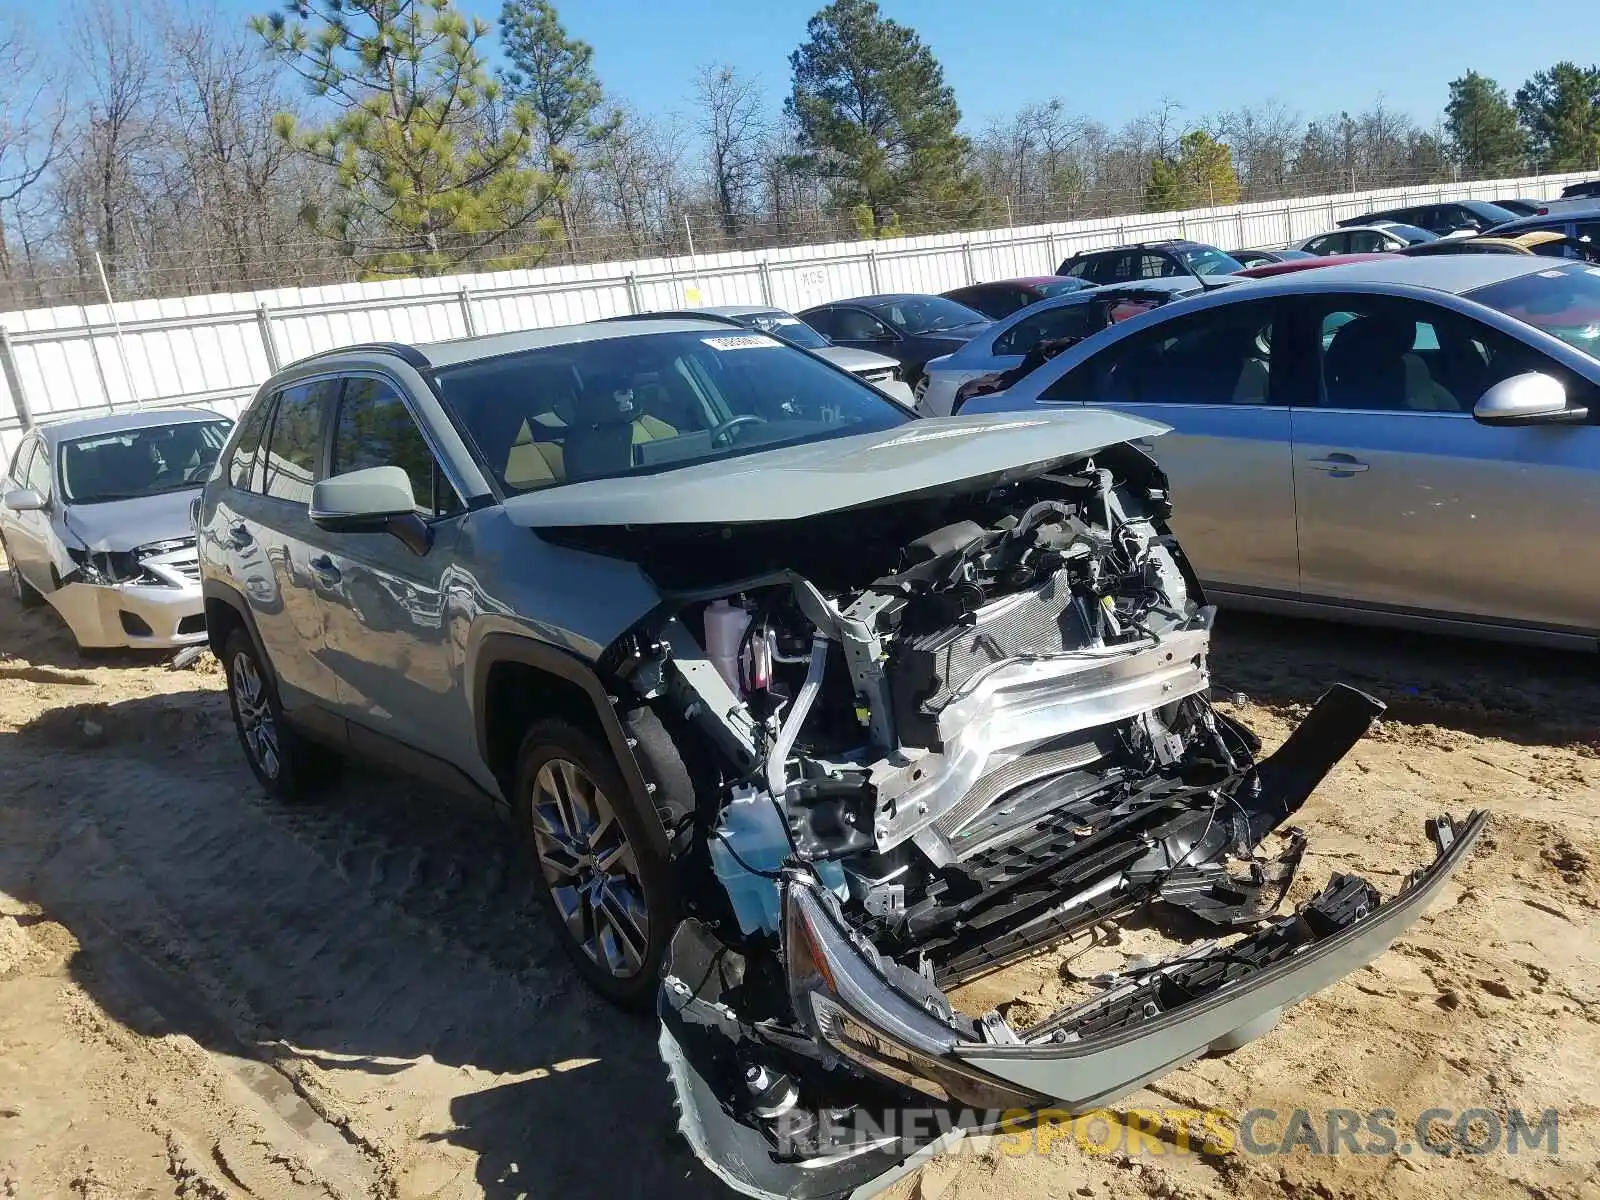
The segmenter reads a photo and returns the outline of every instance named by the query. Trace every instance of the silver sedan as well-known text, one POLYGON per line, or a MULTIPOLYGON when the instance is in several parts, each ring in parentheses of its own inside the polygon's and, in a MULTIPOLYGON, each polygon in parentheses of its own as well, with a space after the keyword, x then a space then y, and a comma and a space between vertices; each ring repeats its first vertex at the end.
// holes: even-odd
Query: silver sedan
POLYGON ((1059 404, 1102 404, 1172 426, 1155 449, 1176 493, 1177 532, 1208 590, 1225 605, 1595 649, 1600 635, 1600 541, 1600 273, 1587 264, 1527 256, 1462 255, 1369 261, 1251 282, 1138 317, 1066 351, 1004 393, 973 399, 963 413, 1059 404))
POLYGON ((44 425, 24 438, 0 483, 0 537, 15 598, 25 606, 48 602, 64 619, 81 647, 171 648, 203 642, 207 636, 190 507, 213 468, 233 423, 211 411, 186 409, 138 411, 44 425))

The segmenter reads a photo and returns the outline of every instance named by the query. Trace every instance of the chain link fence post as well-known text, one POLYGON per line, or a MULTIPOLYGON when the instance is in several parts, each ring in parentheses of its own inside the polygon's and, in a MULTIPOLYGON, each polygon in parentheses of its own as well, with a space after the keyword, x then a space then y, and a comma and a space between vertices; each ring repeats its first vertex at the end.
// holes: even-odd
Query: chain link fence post
POLYGON ((476 322, 472 305, 472 295, 468 288, 462 287, 457 294, 462 314, 465 332, 468 337, 476 336, 477 331, 476 322))

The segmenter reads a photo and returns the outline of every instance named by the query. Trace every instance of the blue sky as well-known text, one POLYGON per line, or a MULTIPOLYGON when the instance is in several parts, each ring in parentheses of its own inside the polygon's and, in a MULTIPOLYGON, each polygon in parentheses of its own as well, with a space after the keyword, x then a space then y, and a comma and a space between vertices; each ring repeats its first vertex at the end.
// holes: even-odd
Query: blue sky
MULTIPOLYGON (((879 0, 887 15, 914 26, 939 57, 972 130, 1031 101, 1060 96, 1070 110, 1116 125, 1153 108, 1164 94, 1180 101, 1190 119, 1275 97, 1306 117, 1364 108, 1377 99, 1428 124, 1443 110, 1449 80, 1473 67, 1510 89, 1559 58, 1600 59, 1600 42, 1571 46, 1571 36, 1591 27, 1570 0, 1523 0, 1512 7, 1483 0, 1458 0, 1447 6, 1415 0, 1347 0, 1334 6, 1302 0, 1143 0, 1118 4, 1031 0, 879 0)), ((557 0, 568 30, 594 44, 598 70, 610 93, 656 111, 685 110, 695 68, 717 60, 759 77, 775 108, 789 84, 788 54, 803 40, 806 21, 822 4, 815 0, 557 0)), ((36 30, 59 27, 74 0, 37 0, 26 9, 36 30)), ((274 7, 258 0, 212 0, 224 12, 245 15, 274 7)), ((499 0, 457 0, 462 9, 493 21, 499 0)))

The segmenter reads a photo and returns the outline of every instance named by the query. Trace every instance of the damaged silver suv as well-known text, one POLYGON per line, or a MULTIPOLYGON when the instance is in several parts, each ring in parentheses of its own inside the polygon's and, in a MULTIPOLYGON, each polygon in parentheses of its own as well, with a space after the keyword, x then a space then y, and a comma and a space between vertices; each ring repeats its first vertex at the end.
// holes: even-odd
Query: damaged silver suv
POLYGON ((237 427, 197 510, 208 634, 227 672, 240 739, 257 778, 286 798, 313 791, 340 757, 359 756, 494 802, 526 842, 557 932, 585 979, 615 1002, 656 1006, 685 1136, 724 1182, 750 1196, 804 1198, 867 1194, 950 1140, 1021 1109, 1094 1107, 1203 1053, 1227 1050, 1271 1028, 1283 1008, 1376 957, 1418 916, 1478 836, 1483 817, 1428 823, 1438 853, 1387 900, 1362 878, 1340 873, 1291 915, 1279 911, 1306 840, 1289 822, 1382 706, 1336 685, 1275 754, 1209 703, 1208 642, 1213 615, 1169 530, 1166 480, 1131 442, 1163 427, 1097 409, 920 421, 844 371, 776 339, 694 319, 639 319, 419 346, 359 346, 303 360, 268 381, 237 427), (1025 1028, 951 1001, 960 984, 1137 911, 1190 946, 1172 958, 1102 979, 1098 992, 1025 1028))

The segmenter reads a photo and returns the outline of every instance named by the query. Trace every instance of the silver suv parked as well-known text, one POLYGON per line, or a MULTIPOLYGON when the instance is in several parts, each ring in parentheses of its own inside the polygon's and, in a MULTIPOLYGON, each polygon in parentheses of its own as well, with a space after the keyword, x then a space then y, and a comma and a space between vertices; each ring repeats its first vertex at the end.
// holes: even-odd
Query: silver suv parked
POLYGON ((241 743, 260 782, 285 797, 308 794, 341 756, 358 755, 493 803, 527 844, 556 932, 587 981, 614 1001, 656 1004, 685 1137, 717 1176, 746 1195, 804 1200, 875 1189, 951 1135, 994 1127, 1006 1109, 1092 1108, 1197 1055, 1238 1045, 1271 1028, 1282 1008, 1375 957, 1421 913, 1479 834, 1482 816, 1428 823, 1437 854, 1387 900, 1360 877, 1342 873, 1291 915, 1278 912, 1306 839, 1284 825, 1382 707, 1368 696, 1335 686, 1276 754, 1208 702, 1212 613, 1168 528, 1165 478, 1130 442, 1163 427, 1103 410, 920 421, 847 372, 768 336, 698 319, 610 322, 425 346, 361 346, 304 360, 269 380, 240 422, 197 509, 208 633, 226 668, 241 743), (1098 925, 1142 911, 1181 942, 1196 923, 1226 937, 1119 977, 1098 994, 1026 1028, 951 1004, 950 988, 1098 925))

